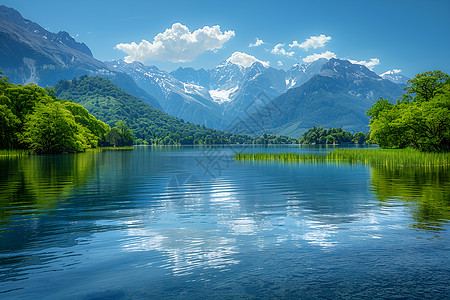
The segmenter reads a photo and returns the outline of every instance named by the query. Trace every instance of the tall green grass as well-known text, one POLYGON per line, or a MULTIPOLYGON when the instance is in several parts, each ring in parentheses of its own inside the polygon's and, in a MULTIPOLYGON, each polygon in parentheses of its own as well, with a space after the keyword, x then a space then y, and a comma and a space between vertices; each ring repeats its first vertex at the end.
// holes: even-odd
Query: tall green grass
POLYGON ((289 161, 327 162, 338 162, 361 163, 391 167, 424 166, 450 166, 450 153, 427 153, 412 149, 336 149, 325 154, 312 154, 290 153, 239 153, 235 154, 235 160, 266 160, 289 161))
POLYGON ((90 149, 88 150, 93 151, 101 151, 118 150, 134 150, 134 146, 124 146, 122 147, 101 147, 90 149))
POLYGON ((14 157, 31 155, 33 153, 29 150, 15 149, 17 150, 0 150, 0 158, 3 157, 14 157))
MULTIPOLYGON (((0 150, 0 158, 15 157, 25 156, 32 155, 34 154, 32 150, 23 150, 17 149, 15 150, 0 150)), ((127 146, 125 147, 101 147, 90 149, 86 149, 86 151, 99 151, 120 150, 134 150, 134 146, 127 146)))

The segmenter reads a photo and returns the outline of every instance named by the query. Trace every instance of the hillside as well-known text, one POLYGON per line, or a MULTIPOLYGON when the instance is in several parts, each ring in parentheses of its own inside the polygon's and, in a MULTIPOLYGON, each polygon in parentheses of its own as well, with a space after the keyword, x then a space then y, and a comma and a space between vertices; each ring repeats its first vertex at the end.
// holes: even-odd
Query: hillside
MULTIPOLYGON (((254 143, 256 139, 250 136, 241 134, 237 135, 196 125, 171 116, 149 105, 140 99, 123 91, 107 79, 100 77, 93 77, 83 76, 78 79, 70 80, 61 80, 55 87, 56 95, 62 99, 69 99, 84 107, 97 118, 112 126, 120 120, 125 120, 132 130, 136 138, 145 140, 149 143, 154 144, 197 144, 204 143, 209 144, 248 143, 254 143)), ((280 137, 276 143, 284 143, 295 142, 295 140, 280 137)))
POLYGON ((34 83, 42 87, 55 85, 60 79, 72 79, 83 75, 100 76, 106 77, 126 91, 144 100, 156 108, 161 108, 157 100, 135 84, 132 78, 124 73, 112 70, 104 63, 92 57, 91 51, 85 44, 76 42, 67 32, 51 33, 32 21, 25 19, 16 10, 0 5, 0 70, 9 77, 10 82, 24 85, 30 83, 34 83))
POLYGON ((273 100, 269 105, 278 108, 275 116, 264 120, 263 128, 251 124, 253 119, 258 119, 252 114, 246 119, 248 126, 254 129, 250 131, 243 128, 237 132, 254 132, 259 133, 263 132, 299 137, 307 130, 314 127, 321 127, 328 128, 339 127, 353 133, 361 131, 368 132, 369 117, 365 113, 380 97, 388 98, 393 102, 401 96, 403 91, 400 86, 379 76, 365 67, 360 65, 352 64, 346 60, 332 59, 322 66, 321 71, 299 87, 291 89, 273 100))

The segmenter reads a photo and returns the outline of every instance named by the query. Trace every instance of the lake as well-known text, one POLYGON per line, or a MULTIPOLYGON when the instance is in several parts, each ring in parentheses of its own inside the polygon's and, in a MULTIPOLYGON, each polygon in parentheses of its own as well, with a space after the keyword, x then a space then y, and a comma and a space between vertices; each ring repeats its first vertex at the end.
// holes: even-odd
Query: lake
POLYGON ((85 153, 0 159, 0 299, 28 298, 59 299, 193 299, 303 298, 307 299, 366 298, 448 299, 450 276, 450 173, 448 168, 387 168, 357 164, 335 163, 293 163, 234 161, 233 154, 240 151, 253 152, 322 152, 332 149, 328 147, 302 147, 296 146, 234 146, 200 147, 138 146, 132 151, 90 151, 85 153))

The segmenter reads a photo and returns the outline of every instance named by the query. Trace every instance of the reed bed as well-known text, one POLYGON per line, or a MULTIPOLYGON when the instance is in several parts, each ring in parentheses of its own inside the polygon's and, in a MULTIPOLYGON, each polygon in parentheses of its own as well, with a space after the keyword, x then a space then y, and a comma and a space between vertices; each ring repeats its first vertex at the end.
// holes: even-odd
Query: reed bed
POLYGON ((236 160, 261 160, 284 161, 326 162, 337 162, 360 163, 391 167, 399 167, 422 166, 426 167, 445 166, 450 166, 450 153, 427 153, 412 149, 336 149, 325 154, 282 153, 238 153, 234 156, 236 160))
POLYGON ((100 147, 95 149, 98 149, 99 151, 116 150, 134 150, 134 146, 125 146, 121 147, 100 147))
POLYGON ((33 153, 29 150, 17 149, 13 149, 15 150, 0 150, 0 157, 12 157, 27 156, 32 154, 33 153))

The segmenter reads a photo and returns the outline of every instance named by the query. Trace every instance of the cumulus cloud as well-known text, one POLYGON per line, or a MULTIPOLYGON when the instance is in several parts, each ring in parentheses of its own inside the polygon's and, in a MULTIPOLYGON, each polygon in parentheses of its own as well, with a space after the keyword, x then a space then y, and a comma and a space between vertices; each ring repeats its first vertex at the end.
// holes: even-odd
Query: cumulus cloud
MULTIPOLYGON (((371 61, 363 61, 365 60, 359 61, 349 59, 349 61, 353 64, 358 64, 366 66, 368 69, 372 70, 374 66, 378 65, 380 64, 380 60, 377 58, 373 58, 369 60, 371 61)), ((401 73, 401 70, 397 70, 400 71, 401 73)))
POLYGON ((235 36, 235 32, 231 30, 222 32, 219 25, 211 26, 213 27, 205 26, 192 32, 191 33, 188 27, 179 23, 174 23, 171 28, 166 29, 163 33, 160 33, 154 37, 153 42, 143 40, 138 44, 134 42, 130 43, 120 43, 115 47, 129 55, 124 58, 126 62, 153 60, 176 62, 188 62, 194 60, 197 56, 206 51, 213 51, 222 48, 223 44, 235 36))
POLYGON ((277 55, 289 56, 293 56, 294 52, 288 52, 283 48, 284 44, 277 44, 270 52, 277 55))
POLYGON ((311 48, 315 49, 324 47, 325 45, 331 38, 330 36, 326 36, 322 34, 318 36, 312 36, 300 44, 296 41, 295 42, 294 40, 292 44, 289 44, 290 48, 298 47, 307 50, 311 48))
POLYGON ((313 62, 321 58, 331 59, 332 58, 336 58, 336 54, 332 52, 328 51, 321 53, 317 53, 310 55, 303 59, 304 62, 308 63, 313 62))
POLYGON ((268 67, 270 66, 270 62, 266 61, 262 61, 251 55, 241 52, 234 52, 227 60, 227 62, 230 62, 241 66, 245 68, 249 67, 255 62, 260 62, 263 66, 268 67))
POLYGON ((255 43, 251 43, 250 42, 249 47, 257 47, 261 45, 265 44, 261 39, 257 38, 256 39, 255 43))
POLYGON ((398 69, 391 69, 393 70, 389 70, 384 73, 380 74, 381 78, 382 77, 385 75, 393 75, 398 74, 402 72, 402 70, 398 69))

